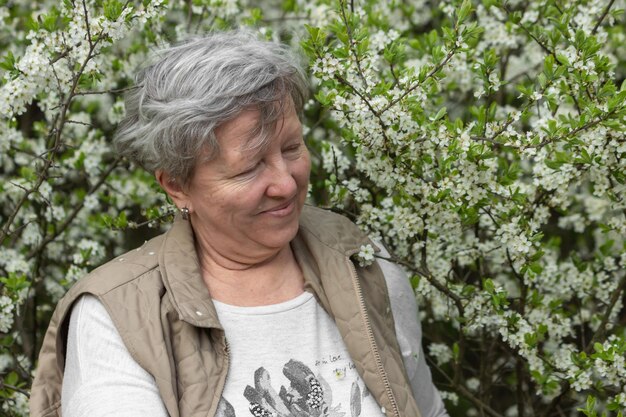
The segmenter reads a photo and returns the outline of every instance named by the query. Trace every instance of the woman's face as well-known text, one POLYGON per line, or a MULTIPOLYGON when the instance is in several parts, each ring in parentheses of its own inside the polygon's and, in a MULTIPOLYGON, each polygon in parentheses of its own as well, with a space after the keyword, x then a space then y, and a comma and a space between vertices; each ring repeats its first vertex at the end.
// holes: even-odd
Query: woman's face
POLYGON ((293 105, 285 106, 284 118, 277 121, 275 130, 270 136, 268 145, 261 149, 248 150, 250 132, 256 124, 260 113, 255 110, 245 111, 234 119, 221 125, 215 132, 220 148, 218 157, 197 166, 187 189, 187 206, 190 210, 193 228, 202 245, 209 245, 211 249, 243 260, 274 253, 283 248, 293 239, 298 229, 298 220, 307 194, 310 166, 309 154, 303 140, 302 127, 293 105))

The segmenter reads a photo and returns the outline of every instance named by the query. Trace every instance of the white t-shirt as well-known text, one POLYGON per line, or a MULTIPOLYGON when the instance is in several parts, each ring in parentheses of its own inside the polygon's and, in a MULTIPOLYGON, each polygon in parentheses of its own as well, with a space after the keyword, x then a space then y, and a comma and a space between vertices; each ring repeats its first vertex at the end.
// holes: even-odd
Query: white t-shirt
MULTIPOLYGON (((154 378, 134 360, 124 344, 107 311, 97 298, 85 294, 73 305, 68 333, 67 351, 62 391, 62 413, 64 417, 169 417, 159 394, 154 378)), ((418 314, 412 290, 404 273, 398 266, 383 260, 379 260, 387 282, 397 335, 406 370, 416 399, 423 417, 448 417, 441 398, 433 384, 421 347, 421 329, 417 318, 418 314)), ((332 372, 337 370, 336 380, 348 382, 350 395, 346 397, 344 388, 331 388, 321 393, 334 396, 328 403, 334 406, 341 405, 341 413, 351 416, 349 408, 353 392, 352 384, 358 380, 348 372, 351 366, 347 355, 333 361, 340 353, 334 354, 325 344, 313 361, 298 353, 306 347, 296 338, 296 348, 273 365, 267 364, 253 345, 250 357, 260 359, 243 371, 243 385, 231 391, 229 381, 224 395, 227 401, 235 404, 242 396, 241 387, 251 386, 255 389, 254 372, 262 366, 270 377, 271 386, 277 389, 280 397, 280 387, 284 386, 288 392, 292 383, 281 371, 293 359, 304 364, 316 376, 321 375, 327 383, 333 380, 332 372), (314 370, 319 359, 321 366, 321 370, 314 370), (340 379, 344 367, 348 373, 340 379)), ((238 367, 237 350, 233 338, 229 347, 232 352, 231 369, 238 367)), ((288 302, 312 304, 328 318, 323 309, 314 302, 297 298, 288 302)), ((363 405, 370 397, 359 380, 358 384, 363 405)), ((227 410, 226 401, 222 401, 218 411, 225 417, 233 414, 224 414, 227 410)), ((263 339, 263 335, 255 328, 251 332, 263 339)), ((362 412, 360 417, 381 415, 362 412)), ((299 322, 296 330, 300 331, 303 325, 299 322)), ((252 414, 247 413, 236 417, 247 417, 252 414)), ((290 365, 288 369, 296 369, 296 365, 290 365)), ((303 293, 302 298, 312 297, 303 293)), ((235 335, 227 334, 229 340, 235 335)))
POLYGON ((225 330, 230 352, 230 366, 217 417, 319 416, 384 416, 379 407, 368 391, 356 370, 335 324, 311 293, 306 292, 291 300, 273 305, 254 307, 240 307, 214 302, 220 320, 225 330))

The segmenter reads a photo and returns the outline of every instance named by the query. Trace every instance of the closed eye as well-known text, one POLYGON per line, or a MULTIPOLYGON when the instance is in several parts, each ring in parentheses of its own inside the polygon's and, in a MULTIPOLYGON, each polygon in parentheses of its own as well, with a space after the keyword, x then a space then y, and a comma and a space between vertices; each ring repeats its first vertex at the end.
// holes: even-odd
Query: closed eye
POLYGON ((251 167, 237 174, 236 177, 245 177, 250 175, 254 173, 261 164, 263 162, 258 162, 258 163, 251 167))
POLYGON ((290 153, 296 152, 300 150, 301 148, 301 144, 297 144, 288 147, 283 150, 283 152, 290 153))

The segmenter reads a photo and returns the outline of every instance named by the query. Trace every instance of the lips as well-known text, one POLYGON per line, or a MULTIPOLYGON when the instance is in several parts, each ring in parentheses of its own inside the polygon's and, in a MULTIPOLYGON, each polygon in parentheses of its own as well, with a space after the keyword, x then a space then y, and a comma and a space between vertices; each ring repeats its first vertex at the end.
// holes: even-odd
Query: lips
POLYGON ((261 214, 268 214, 276 216, 285 216, 291 214, 295 206, 295 197, 283 203, 267 210, 262 211, 261 214))

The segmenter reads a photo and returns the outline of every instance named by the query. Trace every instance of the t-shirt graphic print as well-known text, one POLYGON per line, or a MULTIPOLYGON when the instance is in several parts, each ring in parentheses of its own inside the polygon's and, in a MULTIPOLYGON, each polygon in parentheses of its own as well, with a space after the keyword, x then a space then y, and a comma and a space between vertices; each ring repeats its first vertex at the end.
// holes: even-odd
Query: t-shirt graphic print
POLYGON ((215 302, 217 311, 225 330, 230 352, 230 364, 229 373, 215 417, 377 417, 383 414, 357 372, 334 323, 310 293, 304 293, 297 298, 276 305, 256 307, 237 307, 215 302))

